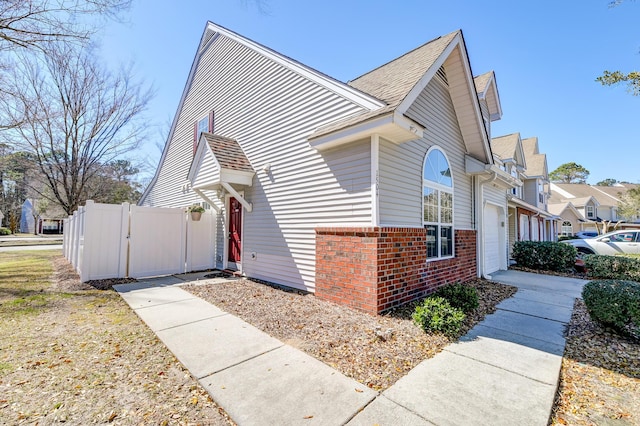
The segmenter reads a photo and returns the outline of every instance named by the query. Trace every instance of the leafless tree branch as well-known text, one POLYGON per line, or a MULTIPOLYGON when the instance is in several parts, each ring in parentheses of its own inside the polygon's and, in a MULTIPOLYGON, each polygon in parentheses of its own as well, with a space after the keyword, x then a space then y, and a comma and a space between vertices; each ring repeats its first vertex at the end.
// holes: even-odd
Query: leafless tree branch
POLYGON ((32 154, 51 194, 67 213, 71 213, 81 204, 93 195, 89 183, 100 171, 102 166, 135 149, 146 131, 142 116, 152 96, 151 90, 146 90, 131 77, 131 69, 124 69, 116 74, 109 73, 97 61, 91 51, 68 44, 51 43, 47 45, 48 54, 44 56, 24 55, 14 64, 9 87, 13 94, 12 100, 1 102, 2 113, 13 122, 22 124, 0 133, 0 137, 32 154))

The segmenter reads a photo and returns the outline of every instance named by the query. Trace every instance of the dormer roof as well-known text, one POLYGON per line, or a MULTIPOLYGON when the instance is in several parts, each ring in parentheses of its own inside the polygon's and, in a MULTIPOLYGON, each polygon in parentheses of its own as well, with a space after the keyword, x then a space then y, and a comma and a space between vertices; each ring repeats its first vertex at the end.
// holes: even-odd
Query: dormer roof
POLYGON ((499 120, 502 116, 502 110, 494 71, 490 71, 474 78, 474 83, 479 99, 483 99, 486 100, 490 115, 489 117, 491 121, 499 120))

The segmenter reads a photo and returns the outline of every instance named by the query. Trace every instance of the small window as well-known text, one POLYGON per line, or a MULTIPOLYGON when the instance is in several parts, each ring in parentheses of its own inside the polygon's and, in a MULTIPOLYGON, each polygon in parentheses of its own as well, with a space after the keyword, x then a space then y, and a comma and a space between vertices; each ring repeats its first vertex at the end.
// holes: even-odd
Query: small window
POLYGON ((588 205, 586 206, 587 218, 594 218, 595 216, 594 206, 590 205, 588 205))
POLYGON ((213 133, 214 129, 214 114, 211 110, 208 115, 195 122, 194 127, 193 152, 194 156, 196 151, 198 142, 200 137, 201 133, 206 132, 213 133))
POLYGON ((427 259, 433 259, 445 258, 454 256, 453 242, 453 181, 449 164, 443 152, 437 148, 432 148, 425 158, 423 170, 423 224, 426 230, 426 239, 427 259))
POLYGON ((198 137, 202 132, 208 132, 209 130, 209 117, 207 116, 198 121, 197 126, 197 133, 198 137))

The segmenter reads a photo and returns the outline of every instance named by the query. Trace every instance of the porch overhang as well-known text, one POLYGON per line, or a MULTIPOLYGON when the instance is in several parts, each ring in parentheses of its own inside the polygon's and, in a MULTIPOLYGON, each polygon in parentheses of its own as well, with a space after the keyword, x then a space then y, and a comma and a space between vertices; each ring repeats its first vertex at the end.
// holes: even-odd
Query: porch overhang
POLYGON ((533 212, 538 216, 540 216, 550 220, 557 220, 561 219, 558 216, 554 215, 547 211, 543 210, 524 201, 510 194, 507 195, 508 205, 511 207, 519 207, 524 209, 533 212))
POLYGON ((256 174, 237 141, 208 133, 202 133, 188 173, 187 180, 191 189, 205 199, 212 201, 203 195, 206 190, 216 192, 225 191, 238 200, 248 212, 252 212, 252 204, 245 199, 240 193, 244 187, 251 187, 256 174))

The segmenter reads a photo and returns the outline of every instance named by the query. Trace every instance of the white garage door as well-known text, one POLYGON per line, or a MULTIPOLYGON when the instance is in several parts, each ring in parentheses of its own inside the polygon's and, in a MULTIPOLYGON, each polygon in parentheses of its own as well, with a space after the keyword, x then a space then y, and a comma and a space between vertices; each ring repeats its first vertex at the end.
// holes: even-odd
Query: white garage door
POLYGON ((490 204, 486 204, 484 210, 484 269, 485 273, 489 274, 500 269, 500 260, 504 252, 500 247, 500 235, 504 230, 501 225, 499 217, 499 207, 490 204))

